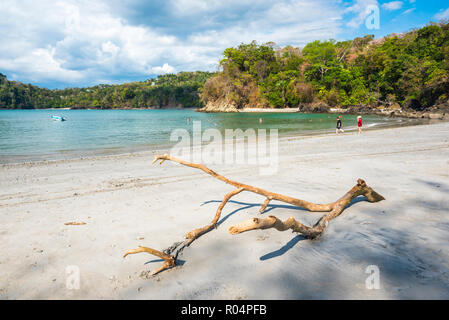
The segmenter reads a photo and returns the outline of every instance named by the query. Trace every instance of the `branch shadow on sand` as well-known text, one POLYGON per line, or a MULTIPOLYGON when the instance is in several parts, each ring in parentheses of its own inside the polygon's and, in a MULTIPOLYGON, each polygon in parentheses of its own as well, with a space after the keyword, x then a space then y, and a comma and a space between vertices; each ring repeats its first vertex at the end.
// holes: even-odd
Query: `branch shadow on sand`
MULTIPOLYGON (((155 259, 148 261, 143 264, 146 265, 152 263, 161 262, 165 262, 165 260, 161 259, 155 259)), ((185 264, 185 261, 178 258, 177 260, 176 258, 176 264, 177 266, 181 266, 185 264)))
MULTIPOLYGON (((218 221, 217 225, 220 225, 237 212, 255 207, 260 207, 262 203, 250 203, 231 200, 227 203, 232 203, 240 205, 242 205, 242 207, 238 208, 226 215, 218 221)), ((290 205, 281 205, 269 204, 262 214, 261 215, 265 214, 269 212, 274 209, 279 208, 290 209, 302 211, 306 211, 308 210, 302 208, 290 205)), ((200 205, 202 206, 211 203, 220 203, 223 201, 219 200, 209 200, 200 205)))
POLYGON ((282 247, 281 248, 271 252, 264 255, 259 258, 262 261, 274 258, 282 255, 292 248, 300 241, 307 240, 307 238, 302 235, 297 235, 293 238, 282 247))

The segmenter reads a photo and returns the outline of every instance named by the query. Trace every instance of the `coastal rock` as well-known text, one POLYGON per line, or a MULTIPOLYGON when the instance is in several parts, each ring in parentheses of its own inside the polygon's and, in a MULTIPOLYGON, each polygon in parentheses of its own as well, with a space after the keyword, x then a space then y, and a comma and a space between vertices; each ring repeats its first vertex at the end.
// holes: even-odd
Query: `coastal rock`
POLYGON ((443 114, 439 113, 429 113, 428 116, 431 119, 435 119, 442 120, 444 118, 443 114))
POLYGON ((238 108, 234 105, 231 103, 224 101, 216 101, 214 102, 208 102, 206 106, 197 110, 200 112, 238 112, 238 108))
POLYGON ((322 102, 315 102, 313 103, 302 103, 298 105, 298 111, 308 113, 306 112, 315 113, 326 113, 330 112, 329 108, 331 108, 326 103, 322 102))
POLYGON ((311 110, 312 112, 325 113, 329 111, 329 106, 327 104, 323 103, 319 103, 317 104, 311 104, 310 106, 312 110, 311 110))
MULTIPOLYGON (((398 103, 394 103, 387 105, 368 104, 364 105, 336 106, 330 106, 323 102, 303 103, 299 104, 297 110, 291 112, 314 113, 355 114, 353 115, 370 114, 374 114, 391 117, 401 117, 417 119, 449 120, 449 103, 445 102, 429 107, 425 108, 415 99, 408 99, 402 108, 398 103)), ((240 109, 231 102, 220 100, 221 101, 210 102, 203 108, 196 110, 202 112, 235 112, 248 111, 261 112, 256 108, 246 108, 240 109)), ((281 111, 282 109, 272 111, 281 111)), ((263 109, 262 105, 259 109, 263 109)))
POLYGON ((401 108, 401 106, 397 103, 393 103, 392 105, 391 103, 390 109, 395 110, 400 110, 401 108))
POLYGON ((422 111, 423 109, 422 105, 420 103, 417 99, 408 99, 404 104, 404 109, 414 110, 418 111, 422 111))
POLYGON ((423 115, 422 114, 415 112, 408 112, 404 113, 404 116, 408 118, 419 118, 423 115))

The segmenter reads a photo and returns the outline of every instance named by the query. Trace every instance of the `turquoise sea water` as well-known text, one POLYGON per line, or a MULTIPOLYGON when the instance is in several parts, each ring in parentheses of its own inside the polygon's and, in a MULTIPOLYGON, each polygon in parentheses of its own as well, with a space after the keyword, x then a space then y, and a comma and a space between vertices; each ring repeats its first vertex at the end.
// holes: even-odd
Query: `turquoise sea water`
MULTIPOLYGON (((335 132, 336 114, 270 113, 201 113, 188 109, 181 110, 0 110, 0 163, 19 162, 37 160, 49 160, 103 154, 112 154, 152 149, 173 144, 170 140, 170 134, 173 130, 181 128, 192 132, 193 121, 201 121, 202 130, 215 128, 221 131, 239 128, 243 130, 251 128, 279 129, 279 135, 330 133, 335 132), (52 114, 62 116, 68 120, 63 122, 51 119, 52 114), (263 118, 263 123, 259 124, 259 118, 263 118), (189 116, 191 121, 187 122, 189 116)), ((365 130, 376 126, 397 125, 407 120, 377 116, 363 116, 365 130)), ((356 128, 356 115, 343 115, 343 128, 349 130, 356 128)))

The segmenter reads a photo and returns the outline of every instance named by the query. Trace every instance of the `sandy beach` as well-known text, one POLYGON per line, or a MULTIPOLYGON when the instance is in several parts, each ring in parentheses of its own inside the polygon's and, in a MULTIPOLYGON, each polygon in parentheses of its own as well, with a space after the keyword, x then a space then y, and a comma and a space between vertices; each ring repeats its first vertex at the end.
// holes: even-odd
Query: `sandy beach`
MULTIPOLYGON (((449 122, 435 124, 367 131, 360 135, 352 131, 341 134, 282 138, 279 144, 279 165, 277 174, 260 176, 258 167, 253 165, 209 165, 212 169, 231 179, 272 191, 319 203, 333 202, 344 194, 361 178, 387 199, 378 203, 355 200, 338 218, 332 221, 320 239, 312 241, 287 231, 259 230, 231 236, 227 230, 233 225, 257 216, 263 197, 243 192, 232 199, 224 209, 218 228, 200 238, 184 251, 180 258, 185 264, 148 279, 141 276, 142 271, 154 270, 161 265, 161 260, 144 253, 122 257, 126 251, 142 245, 161 250, 183 239, 187 231, 210 223, 220 202, 231 187, 200 171, 170 162, 151 166, 155 152, 149 152, 59 161, 0 165, 0 299, 449 299, 449 122), (366 288, 367 268, 373 265, 379 268, 380 289, 366 288), (67 288, 68 272, 74 268, 80 271, 79 289, 67 288), (68 222, 85 222, 85 225, 64 225, 68 222)), ((262 216, 274 215, 283 219, 292 217, 312 225, 323 213, 312 213, 273 200, 262 216)))
POLYGON ((299 112, 300 108, 241 108, 243 109, 238 109, 238 112, 244 112, 242 113, 249 112, 254 112, 258 113, 265 112, 273 112, 277 113, 282 112, 288 112, 286 113, 293 112, 299 112))

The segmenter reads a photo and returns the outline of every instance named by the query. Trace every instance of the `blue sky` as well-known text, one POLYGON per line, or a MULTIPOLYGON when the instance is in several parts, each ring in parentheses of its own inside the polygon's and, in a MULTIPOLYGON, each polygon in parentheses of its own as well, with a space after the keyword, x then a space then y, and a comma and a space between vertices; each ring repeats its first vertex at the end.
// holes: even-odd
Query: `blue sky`
POLYGON ((131 81, 141 81, 161 74, 195 70, 216 71, 221 54, 225 48, 255 40, 260 43, 272 41, 281 46, 290 45, 302 47, 310 41, 330 39, 343 40, 370 34, 380 37, 420 27, 431 21, 449 19, 449 5, 448 1, 430 0, 380 1, 376 0, 283 0, 279 1, 257 0, 164 0, 145 1, 141 0, 1 0, 0 5, 0 72, 7 75, 9 79, 51 88, 58 88, 95 85, 101 83, 121 83, 131 81), (379 29, 368 29, 366 21, 372 18, 373 10, 366 9, 374 7, 379 9, 379 29))

